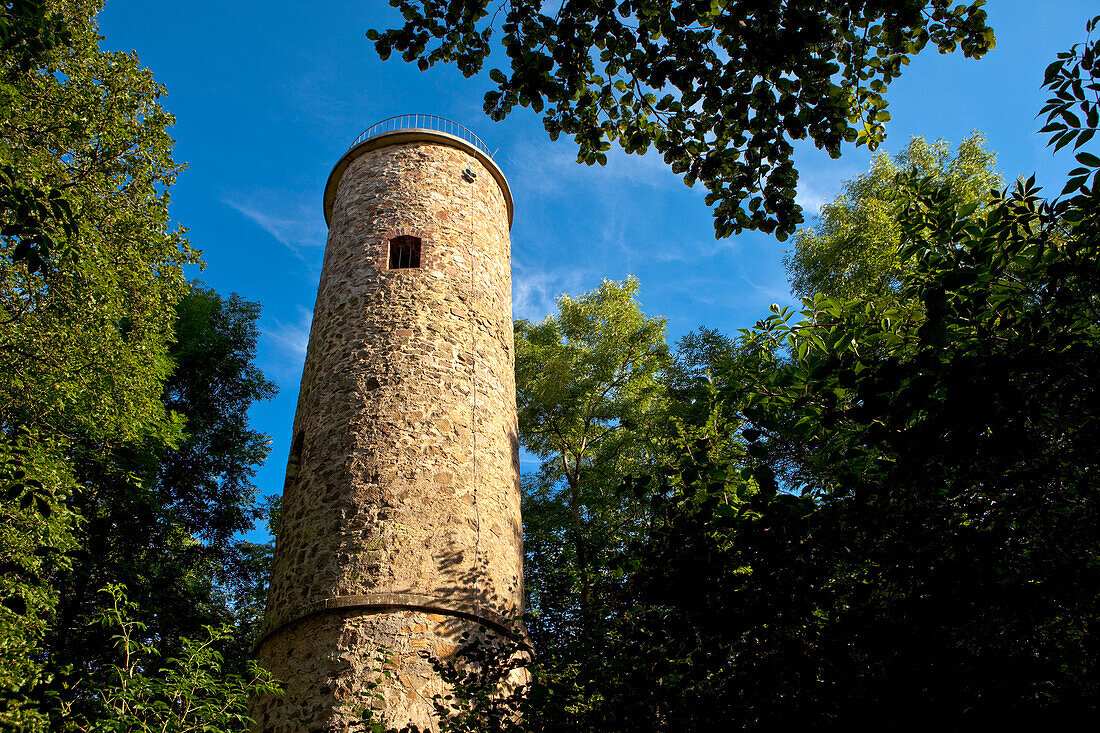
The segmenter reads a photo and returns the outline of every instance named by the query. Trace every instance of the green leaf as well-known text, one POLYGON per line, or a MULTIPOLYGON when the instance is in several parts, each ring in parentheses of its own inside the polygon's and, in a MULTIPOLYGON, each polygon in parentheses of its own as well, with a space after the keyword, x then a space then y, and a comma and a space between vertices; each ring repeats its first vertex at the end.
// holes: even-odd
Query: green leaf
POLYGON ((1083 165, 1095 168, 1100 166, 1100 157, 1088 152, 1080 152, 1074 158, 1083 165))

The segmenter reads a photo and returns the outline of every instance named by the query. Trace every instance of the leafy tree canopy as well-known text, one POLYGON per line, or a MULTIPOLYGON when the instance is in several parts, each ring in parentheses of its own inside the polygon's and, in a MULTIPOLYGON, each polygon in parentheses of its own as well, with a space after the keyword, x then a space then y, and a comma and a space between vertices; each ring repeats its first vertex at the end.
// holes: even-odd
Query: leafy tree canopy
MULTIPOLYGON (((571 725, 545 729, 689 731, 716 730, 1011 729, 1076 722, 1096 716, 1100 687, 1096 658, 1100 580, 1097 546, 1100 396, 1094 375, 1100 368, 1100 159, 1087 148, 1100 120, 1100 44, 1094 39, 1063 54, 1047 69, 1047 129, 1054 147, 1074 146, 1075 167, 1058 199, 1046 200, 1029 179, 980 201, 934 169, 902 176, 891 186, 900 250, 896 298, 807 296, 800 311, 777 307, 736 344, 704 331, 686 342, 676 386, 698 403, 710 397, 710 417, 685 422, 661 454, 654 474, 628 483, 649 499, 650 528, 612 562, 625 572, 619 611, 601 631, 599 693, 567 707, 571 725)), ((573 703, 560 684, 540 693, 573 703)))
POLYGON ((601 451, 611 455, 618 449, 616 438, 639 426, 661 396, 658 375, 666 361, 665 319, 645 317, 635 299, 639 282, 631 277, 621 284, 605 280, 598 289, 575 299, 564 295, 558 300, 559 313, 535 324, 522 320, 515 321, 517 390, 521 437, 526 448, 560 468, 561 475, 575 482, 601 451))
POLYGON ((176 302, 187 291, 181 266, 196 259, 180 233, 169 226, 167 188, 180 168, 171 158, 170 117, 158 103, 164 91, 132 54, 100 52, 94 17, 101 3, 87 0, 16 0, 0 4, 0 475, 4 500, 0 560, 4 567, 0 616, 0 720, 31 732, 47 725, 42 706, 51 676, 42 644, 56 621, 58 579, 72 570, 83 520, 74 510, 74 497, 83 490, 75 446, 104 457, 122 443, 148 440, 170 445, 178 440, 182 422, 163 405, 160 389, 172 366, 168 353, 176 302))
POLYGON ((936 174, 904 177, 896 183, 901 262, 897 299, 807 297, 800 312, 779 308, 743 336, 742 359, 728 362, 715 407, 743 416, 733 427, 745 443, 747 460, 733 462, 688 438, 672 456, 673 478, 655 493, 656 529, 637 559, 631 589, 637 602, 616 632, 633 643, 614 646, 604 704, 636 729, 705 730, 735 721, 741 730, 954 728, 973 729, 1061 723, 1095 716, 1100 685, 1095 656, 1100 575, 1093 529, 1098 520, 1100 402, 1094 377, 1100 367, 1100 158, 1085 148, 1100 119, 1099 43, 1094 39, 1063 54, 1048 68, 1045 85, 1053 94, 1044 109, 1053 147, 1076 145, 1076 167, 1058 200, 1043 200, 1031 179, 996 194, 983 206, 936 174), (726 487, 705 479, 738 474, 759 486, 730 512, 726 487))
POLYGON ((521 444, 543 460, 539 472, 524 477, 525 582, 528 590, 529 630, 559 694, 551 705, 585 708, 598 685, 602 636, 597 631, 614 612, 619 583, 607 563, 640 530, 646 507, 621 493, 622 475, 642 471, 651 464, 666 407, 665 389, 660 377, 668 362, 664 319, 645 316, 636 299, 638 282, 631 277, 622 283, 605 281, 595 290, 576 298, 560 297, 557 313, 536 324, 520 320, 515 323, 517 391, 521 444))
POLYGON ((180 233, 169 226, 167 189, 181 168, 171 158, 172 140, 166 130, 173 120, 158 102, 164 91, 133 54, 99 51, 94 15, 101 3, 87 0, 4 3, 2 26, 15 33, 37 18, 45 33, 37 43, 11 41, 0 58, 0 189, 0 300, 0 428, 10 433, 17 426, 39 426, 60 437, 79 433, 133 437, 150 431, 177 432, 160 401, 160 386, 171 366, 166 356, 176 302, 186 290, 181 266, 196 259, 180 233), (57 26, 68 43, 54 44, 57 26))
POLYGON ((184 434, 175 442, 147 439, 114 445, 105 455, 96 441, 73 441, 80 487, 71 501, 84 520, 77 535, 82 549, 71 572, 60 578, 59 617, 47 639, 58 659, 84 670, 111 655, 112 641, 93 623, 105 599, 102 589, 111 584, 123 584, 139 609, 136 617, 150 637, 160 639, 163 652, 175 653, 174 639, 198 632, 203 625, 227 620, 230 614, 218 586, 235 586, 254 575, 255 547, 238 548, 234 535, 250 529, 260 513, 251 477, 268 452, 268 437, 248 427, 247 411, 255 401, 269 398, 276 389, 254 365, 259 306, 234 295, 224 298, 198 284, 176 305, 175 341, 168 350, 174 369, 162 387, 164 406, 184 422, 184 434))
POLYGON ((874 147, 882 140, 889 115, 884 92, 913 56, 931 43, 944 53, 960 48, 969 57, 980 57, 996 43, 980 1, 953 6, 946 0, 798 0, 562 0, 548 4, 537 0, 390 0, 406 18, 403 27, 367 33, 383 60, 395 52, 424 69, 438 62, 454 63, 467 77, 479 73, 490 56, 497 22, 509 68, 489 71, 496 88, 486 93, 484 109, 494 120, 502 119, 518 105, 544 114, 543 123, 552 140, 562 133, 575 137, 581 163, 605 163, 608 148, 616 142, 628 153, 645 153, 652 145, 688 185, 703 182, 714 210, 716 235, 721 238, 748 228, 789 236, 803 220, 795 199, 796 183, 792 141, 808 139, 837 157, 845 141, 874 147))
POLYGON ((663 318, 648 318, 637 303, 638 282, 631 277, 622 284, 606 281, 593 291, 576 298, 561 296, 557 313, 538 323, 516 320, 516 384, 521 445, 543 460, 538 474, 524 478, 524 502, 529 606, 540 613, 531 623, 532 634, 547 647, 579 636, 591 642, 594 623, 606 614, 608 576, 605 568, 607 553, 624 544, 639 516, 639 505, 622 501, 619 492, 620 477, 649 462, 664 406, 664 389, 658 378, 668 360, 663 318))
POLYGON ((845 183, 843 194, 824 206, 817 224, 799 230, 793 240, 794 248, 785 259, 794 292, 804 298, 819 293, 841 299, 863 296, 879 300, 894 298, 903 274, 915 264, 901 260, 899 253, 902 229, 899 219, 900 192, 897 177, 903 173, 926 177, 951 189, 962 202, 983 208, 1003 183, 995 167, 996 155, 983 148, 984 138, 975 132, 960 144, 953 156, 947 141, 926 142, 923 137, 914 137, 904 151, 891 158, 883 153, 875 157, 870 170, 845 183))
POLYGON ((68 572, 72 565, 71 553, 78 547, 74 536, 80 520, 68 506, 74 484, 68 465, 32 431, 12 439, 0 440, 0 613, 0 728, 33 732, 47 729, 47 718, 39 704, 51 677, 42 660, 41 645, 51 626, 59 596, 52 581, 57 574, 68 572))
POLYGON ((0 500, 0 724, 28 731, 43 730, 60 705, 95 699, 82 674, 100 669, 112 653, 110 640, 89 630, 106 599, 97 592, 109 582, 126 581, 141 604, 145 633, 162 638, 164 653, 180 651, 181 635, 201 635, 201 626, 229 613, 216 587, 253 572, 236 561, 232 538, 255 518, 251 468, 266 454, 266 439, 248 427, 245 413, 252 401, 271 395, 272 387, 253 366, 258 306, 187 285, 182 269, 198 257, 169 219, 167 190, 182 167, 172 159, 171 117, 160 104, 164 90, 133 54, 100 51, 95 15, 103 4, 95 0, 14 0, 0 4, 0 500), (75 663, 76 676, 65 677, 65 663, 75 663))

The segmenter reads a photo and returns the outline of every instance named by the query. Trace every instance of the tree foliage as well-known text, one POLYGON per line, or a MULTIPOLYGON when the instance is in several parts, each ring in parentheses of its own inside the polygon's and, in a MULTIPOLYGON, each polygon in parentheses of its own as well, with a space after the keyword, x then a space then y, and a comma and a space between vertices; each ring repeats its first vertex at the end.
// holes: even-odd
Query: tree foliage
POLYGON ((575 298, 561 296, 557 313, 536 324, 520 320, 515 323, 517 392, 521 445, 543 460, 538 473, 524 476, 525 568, 531 634, 542 658, 562 661, 560 684, 582 701, 593 683, 604 624, 616 602, 617 579, 609 572, 608 562, 644 524, 644 506, 624 498, 620 490, 621 477, 651 463, 661 428, 660 417, 665 411, 665 389, 659 378, 668 362, 664 319, 646 317, 636 299, 638 283, 631 277, 622 283, 604 281, 596 290, 575 298))
POLYGON ((39 731, 45 729, 48 720, 35 701, 41 700, 52 678, 41 659, 40 648, 53 620, 58 594, 51 581, 59 573, 67 572, 71 566, 71 552, 78 547, 73 535, 79 526, 79 517, 69 509, 67 502, 75 484, 63 461, 49 452, 34 433, 0 442, 0 546, 0 727, 13 730, 39 731))
MULTIPOLYGON (((905 728, 930 725, 972 729, 1079 720, 1095 715, 1100 681, 1095 655, 1100 586, 1096 541, 1099 400, 1094 378, 1100 363, 1100 220, 1100 159, 1083 150, 1061 199, 1045 201, 1030 179, 996 195, 984 207, 936 175, 903 177, 897 184, 902 262, 897 299, 807 297, 800 312, 779 308, 744 335, 743 358, 728 363, 714 406, 737 418, 727 436, 744 442, 745 458, 728 460, 689 433, 672 455, 671 474, 656 486, 652 540, 635 556, 631 587, 636 606, 622 618, 620 654, 608 661, 617 682, 604 691, 605 705, 636 729, 699 730, 733 722, 742 730, 905 728), (731 475, 752 483, 730 504, 731 475)), ((1048 69, 1046 84, 1054 94, 1045 111, 1058 121, 1051 145, 1092 137, 1100 101, 1095 66, 1098 44, 1092 40, 1048 69)))
POLYGON ((617 142, 627 153, 645 153, 652 145, 687 184, 704 183, 714 209, 716 236, 725 237, 749 227, 788 236, 802 220, 795 198, 797 174, 792 161, 793 141, 807 139, 837 157, 845 141, 875 147, 882 139, 889 116, 884 92, 913 56, 931 43, 944 53, 960 48, 969 57, 980 57, 996 43, 980 1, 952 6, 946 1, 825 0, 811 3, 774 0, 564 0, 548 4, 534 0, 489 1, 391 0, 406 19, 402 27, 368 33, 383 60, 395 52, 424 69, 439 62, 454 63, 467 77, 479 73, 490 56, 497 20, 508 68, 492 68, 488 75, 497 88, 485 94, 485 112, 498 121, 519 105, 541 113, 550 138, 571 134, 579 149, 578 162, 604 164, 608 148, 617 142))
POLYGON ((195 259, 179 232, 170 228, 166 190, 181 167, 171 160, 170 116, 158 103, 164 91, 133 54, 100 51, 93 16, 100 4, 83 0, 5 5, 8 23, 25 8, 44 7, 48 18, 63 24, 68 42, 44 50, 28 69, 26 55, 15 52, 3 56, 0 122, 0 177, 38 202, 23 207, 19 194, 5 199, 0 230, 0 368, 8 378, 0 387, 0 427, 37 426, 66 436, 79 432, 132 437, 156 429, 169 434, 174 430, 159 400, 160 385, 169 372, 166 347, 170 339, 174 304, 186 291, 180 265, 195 259))
POLYGON ((90 717, 81 716, 68 707, 63 710, 60 729, 74 733, 203 733, 210 731, 246 733, 252 721, 247 715, 248 701, 252 695, 278 694, 280 689, 269 673, 251 661, 247 676, 226 672, 224 660, 216 647, 231 634, 229 627, 206 627, 204 637, 179 639, 179 656, 165 657, 154 647, 142 641, 147 635, 144 625, 133 618, 137 608, 118 585, 109 585, 104 592, 109 597, 97 621, 113 633, 115 659, 101 670, 95 684, 86 686, 92 699, 85 706, 96 713, 90 717))
POLYGON ((176 305, 175 340, 167 352, 174 368, 164 383, 161 397, 165 408, 183 423, 183 434, 173 442, 151 439, 115 444, 107 451, 95 440, 72 442, 81 487, 72 502, 84 520, 77 536, 82 549, 71 572, 60 579, 60 615, 48 640, 59 658, 83 670, 111 654, 113 643, 93 622, 101 610, 103 587, 120 583, 137 603, 137 619, 151 638, 159 638, 166 654, 176 652, 174 639, 194 634, 204 626, 233 618, 221 588, 235 586, 254 575, 258 549, 237 543, 235 535, 251 529, 260 511, 251 477, 268 452, 268 437, 248 427, 247 411, 254 402, 271 397, 275 388, 254 365, 259 307, 235 295, 224 298, 198 284, 176 305))
MULTIPOLYGON (((603 630, 601 683, 584 708, 568 708, 570 730, 907 730, 932 726, 968 730, 1061 724, 1096 716, 1100 685, 1096 654, 1100 581, 1097 547, 1100 399, 1094 377, 1100 365, 1100 159, 1086 149, 1100 115, 1099 43, 1095 39, 1060 56, 1046 73, 1048 130, 1054 147, 1075 145, 1075 167, 1059 199, 1044 200, 1031 179, 981 201, 935 172, 903 174, 894 184, 900 267, 892 296, 806 297, 799 311, 777 307, 736 344, 701 334, 689 343, 679 390, 693 399, 649 475, 630 477, 626 486, 648 502, 649 528, 610 561, 622 573, 621 604, 603 630)), ((537 680, 544 693, 570 703, 553 673, 537 680)))
POLYGON ((0 5, 0 452, 4 458, 5 520, 0 549, 5 565, 5 608, 0 624, 5 717, 32 731, 46 725, 40 707, 50 674, 40 645, 56 620, 57 578, 70 570, 82 522, 73 509, 73 497, 82 489, 74 456, 74 440, 96 445, 102 453, 123 441, 175 441, 180 425, 160 401, 161 385, 170 370, 168 351, 175 304, 186 289, 181 266, 195 258, 180 234, 169 226, 165 189, 180 168, 171 160, 170 117, 158 104, 163 91, 133 55, 101 52, 93 18, 99 3, 76 0, 18 0, 0 5))
MULTIPOLYGON (((233 537, 255 518, 251 468, 266 454, 266 439, 248 427, 245 413, 252 401, 271 395, 272 387, 253 366, 258 306, 186 284, 181 268, 198 257, 169 219, 167 190, 182 167, 172 160, 171 117, 159 103, 164 91, 133 54, 100 51, 95 16, 102 3, 91 0, 15 0, 0 4, 0 494, 0 564, 0 721, 22 730, 57 729, 64 708, 78 717, 92 704, 114 649, 108 633, 88 630, 105 606, 100 588, 123 580, 142 603, 136 630, 160 639, 165 654, 188 653, 183 638, 230 614, 219 587, 239 575, 233 537)), ((155 678, 158 671, 142 666, 140 673, 155 678)), ((209 654, 195 645, 193 659, 209 654)))
MULTIPOLYGON (((1078 161, 1058 199, 1044 200, 1031 179, 988 196, 991 159, 972 138, 952 161, 947 147, 914 142, 900 161, 882 157, 798 240, 795 261, 806 296, 799 311, 777 308, 736 342, 704 328, 668 356, 663 321, 640 313, 633 279, 559 302, 559 313, 539 324, 516 322, 521 437, 543 466, 524 481, 533 632, 539 651, 525 719, 497 686, 517 665, 512 651, 449 670, 461 707, 448 706, 455 727, 473 730, 727 730, 986 728, 1097 715, 1100 690, 1097 550, 1100 392, 1100 159, 1088 147, 1100 125, 1099 43, 1092 39, 1060 56, 1046 71, 1045 133, 1078 161)), ((157 85, 132 55, 100 53, 89 1, 29 0, 0 5, 0 708, 0 725, 27 730, 242 730, 247 694, 273 688, 263 673, 227 674, 243 644, 212 623, 227 617, 254 621, 255 583, 267 551, 231 539, 258 515, 249 476, 267 445, 247 424, 246 408, 273 388, 254 367, 256 305, 185 285, 179 268, 194 256, 168 222, 164 189, 176 173, 157 85), (117 581, 126 581, 139 606, 127 602, 117 581)), ((550 134, 572 133, 590 163, 616 141, 633 153, 655 145, 676 170, 709 186, 720 236, 747 226, 787 233, 797 224, 789 141, 806 137, 835 152, 844 140, 875 144, 882 135, 885 85, 928 43, 978 56, 993 43, 978 4, 845 2, 562 2, 552 18, 537 3, 514 0, 501 7, 510 75, 495 71, 487 110, 500 117, 519 104, 543 109, 550 134)), ((488 56, 488 4, 399 0, 407 25, 376 36, 379 51, 477 72, 488 56)))
POLYGON ((794 248, 785 259, 794 292, 804 298, 819 293, 841 299, 863 296, 881 301, 894 297, 903 273, 914 264, 900 260, 899 190, 895 180, 899 173, 912 173, 921 178, 930 177, 938 184, 948 187, 965 203, 976 203, 980 209, 989 202, 992 194, 1004 184, 995 169, 995 155, 984 148, 984 139, 978 132, 961 142, 953 157, 947 141, 926 142, 923 137, 914 137, 904 151, 891 158, 884 154, 876 155, 869 171, 845 183, 843 194, 822 208, 820 218, 814 226, 799 229, 793 240, 794 248))

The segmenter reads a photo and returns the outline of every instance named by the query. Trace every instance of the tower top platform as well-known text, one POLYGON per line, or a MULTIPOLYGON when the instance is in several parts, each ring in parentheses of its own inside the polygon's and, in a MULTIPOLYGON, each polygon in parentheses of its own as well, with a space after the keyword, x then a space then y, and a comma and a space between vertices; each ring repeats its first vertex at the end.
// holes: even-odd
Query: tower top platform
POLYGON ((410 114, 391 117, 376 123, 365 130, 337 162, 329 176, 325 188, 323 202, 326 224, 330 222, 333 204, 342 176, 352 161, 366 152, 391 145, 415 142, 426 142, 450 146, 464 151, 477 159, 498 183, 506 202, 509 228, 513 218, 513 200, 506 178, 494 160, 494 155, 480 138, 467 128, 455 122, 442 117, 420 114, 410 114))

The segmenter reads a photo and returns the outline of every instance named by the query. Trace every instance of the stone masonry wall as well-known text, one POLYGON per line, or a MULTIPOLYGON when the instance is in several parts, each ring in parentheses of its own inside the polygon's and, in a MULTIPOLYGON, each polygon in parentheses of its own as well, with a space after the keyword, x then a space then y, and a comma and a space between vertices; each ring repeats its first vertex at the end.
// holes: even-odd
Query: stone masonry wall
POLYGON ((284 697, 255 700, 252 713, 262 733, 304 733, 346 729, 361 707, 371 707, 370 686, 381 670, 378 648, 387 648, 389 674, 380 689, 383 716, 389 723, 433 726, 430 698, 442 689, 426 657, 448 657, 463 633, 491 629, 522 612, 522 552, 507 203, 498 183, 470 152, 438 142, 418 141, 384 146, 359 154, 343 173, 336 194, 296 416, 263 638, 258 649, 260 661, 288 684, 284 697), (422 239, 421 268, 388 270, 389 239, 404 234, 422 239), (461 177, 466 168, 479 174, 471 184, 461 177))

